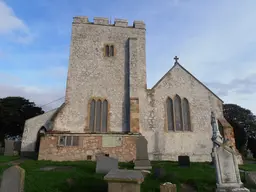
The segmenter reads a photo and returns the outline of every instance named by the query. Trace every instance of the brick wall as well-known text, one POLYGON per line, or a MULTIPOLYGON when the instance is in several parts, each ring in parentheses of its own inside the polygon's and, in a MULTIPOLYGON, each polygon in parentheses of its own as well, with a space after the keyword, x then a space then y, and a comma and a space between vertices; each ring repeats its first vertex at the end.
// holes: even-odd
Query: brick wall
POLYGON ((109 154, 110 157, 118 158, 120 162, 126 162, 134 160, 136 156, 136 141, 137 135, 122 135, 116 134, 118 135, 108 134, 48 134, 41 138, 40 145, 40 149, 38 159, 41 160, 65 161, 87 160, 87 156, 91 156, 92 160, 95 160, 95 155, 98 153, 102 153, 109 154), (59 136, 79 136, 79 142, 78 146, 58 146, 58 140, 59 136), (112 147, 104 147, 102 142, 102 138, 106 136, 115 137, 120 138, 120 146, 112 147))

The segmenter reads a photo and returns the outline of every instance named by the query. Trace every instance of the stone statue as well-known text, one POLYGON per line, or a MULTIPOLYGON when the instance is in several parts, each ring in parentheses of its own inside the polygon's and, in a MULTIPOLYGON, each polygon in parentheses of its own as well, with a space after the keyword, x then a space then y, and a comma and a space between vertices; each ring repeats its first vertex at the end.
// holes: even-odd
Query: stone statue
POLYGON ((212 134, 212 139, 213 143, 218 145, 223 144, 224 140, 219 131, 217 120, 216 120, 214 112, 211 112, 211 121, 213 136, 212 134))

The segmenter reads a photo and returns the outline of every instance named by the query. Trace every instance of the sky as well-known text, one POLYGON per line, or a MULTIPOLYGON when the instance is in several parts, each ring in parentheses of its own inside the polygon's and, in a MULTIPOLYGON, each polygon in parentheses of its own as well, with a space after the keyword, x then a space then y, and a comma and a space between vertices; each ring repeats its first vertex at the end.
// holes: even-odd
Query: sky
POLYGON ((256 56, 254 52, 256 48, 256 27, 255 23, 256 13, 256 0, 243 1, 237 0, 155 0, 131 0, 127 1, 115 0, 108 1, 102 0, 42 0, 38 1, 32 0, 0 0, 0 97, 13 96, 22 96, 49 110, 61 104, 64 100, 68 65, 69 49, 71 37, 71 24, 74 16, 88 16, 90 21, 93 21, 93 17, 110 17, 112 21, 116 18, 127 19, 130 26, 134 20, 143 20, 146 24, 147 84, 149 89, 173 66, 175 54, 179 57, 179 63, 206 85, 226 103, 234 103, 251 110, 256 115, 256 103, 254 99, 256 95, 256 56))

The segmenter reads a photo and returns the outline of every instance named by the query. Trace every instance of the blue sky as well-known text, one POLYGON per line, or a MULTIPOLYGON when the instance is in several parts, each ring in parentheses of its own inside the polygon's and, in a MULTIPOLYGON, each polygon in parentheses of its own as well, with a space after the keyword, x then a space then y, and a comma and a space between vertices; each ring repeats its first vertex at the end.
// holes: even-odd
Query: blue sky
MULTIPOLYGON (((71 24, 73 16, 89 16, 91 22, 94 16, 107 17, 112 19, 117 18, 128 19, 130 26, 134 20, 145 20, 147 32, 146 41, 148 87, 152 87, 173 65, 173 58, 176 54, 180 59, 180 63, 219 96, 227 103, 235 103, 251 110, 256 114, 256 104, 253 100, 256 96, 256 53, 256 27, 255 22, 256 14, 255 10, 256 0, 241 1, 237 0, 217 0, 213 1, 207 0, 133 0, 126 1, 116 0, 107 1, 103 0, 42 0, 38 1, 32 0, 0 0, 0 97, 12 95, 19 95, 30 99, 40 105, 45 104, 64 96, 69 54, 71 24)), ((60 100, 56 105, 64 100, 60 100)))

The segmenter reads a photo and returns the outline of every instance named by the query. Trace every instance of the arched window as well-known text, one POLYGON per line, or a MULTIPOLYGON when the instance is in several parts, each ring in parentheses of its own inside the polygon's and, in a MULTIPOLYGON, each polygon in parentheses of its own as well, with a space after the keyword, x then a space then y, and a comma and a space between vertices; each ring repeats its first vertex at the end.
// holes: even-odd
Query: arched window
POLYGON ((102 132, 107 132, 108 114, 107 116, 108 112, 108 101, 106 100, 103 101, 102 112, 102 132))
POLYGON ((114 46, 112 44, 110 47, 110 51, 109 56, 114 56, 114 46))
POLYGON ((189 103, 187 99, 185 98, 184 98, 182 103, 183 107, 182 105, 183 119, 183 123, 184 131, 190 131, 191 129, 190 114, 189 103))
POLYGON ((174 99, 174 109, 175 125, 176 131, 183 131, 182 115, 181 103, 181 99, 177 94, 174 99))
POLYGON ((94 131, 95 119, 95 105, 96 103, 94 99, 92 101, 91 99, 90 106, 90 114, 89 119, 90 117, 89 125, 90 131, 93 132, 94 131))
POLYGON ((96 105, 96 117, 95 115, 96 121, 96 132, 101 132, 101 108, 102 102, 99 100, 97 100, 96 105))
POLYGON ((108 116, 108 101, 106 100, 102 101, 101 99, 92 99, 89 105, 90 105, 89 110, 90 108, 89 123, 89 128, 91 132, 107 132, 108 116))
POLYGON ((174 123, 173 108, 173 102, 171 98, 167 98, 166 102, 167 110, 167 127, 168 131, 174 131, 174 123))
POLYGON ((107 57, 113 57, 115 54, 115 50, 114 45, 109 44, 105 44, 104 47, 104 56, 107 57))
POLYGON ((107 56, 108 57, 110 53, 110 49, 109 45, 105 45, 105 56, 107 56))

